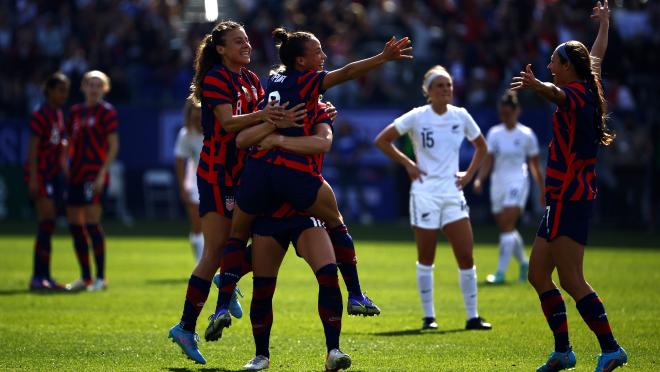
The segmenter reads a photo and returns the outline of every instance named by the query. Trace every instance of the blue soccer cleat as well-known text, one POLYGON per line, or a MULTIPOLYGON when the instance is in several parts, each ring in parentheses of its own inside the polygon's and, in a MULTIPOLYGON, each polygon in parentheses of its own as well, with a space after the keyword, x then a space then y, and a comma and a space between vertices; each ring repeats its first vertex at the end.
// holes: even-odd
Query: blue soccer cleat
MULTIPOLYGON (((244 297, 238 286, 236 286, 232 295, 230 301, 228 309, 230 314, 234 317, 238 319, 242 318, 243 314, 242 306, 238 300, 238 296, 244 297)), ((221 274, 217 272, 213 278, 213 282, 219 290, 221 286, 221 274)))
POLYGON ((380 310, 378 306, 373 303, 371 299, 364 294, 354 295, 349 293, 347 304, 347 313, 350 315, 355 315, 372 316, 380 314, 380 310))
POLYGON ((206 360, 198 349, 197 343, 199 340, 199 336, 195 333, 183 329, 179 323, 169 330, 168 338, 172 339, 182 350, 185 355, 190 359, 199 364, 206 364, 206 360))
POLYGON ((60 284, 53 279, 49 278, 34 277, 30 280, 29 289, 31 291, 45 291, 43 292, 52 291, 65 291, 66 287, 64 285, 60 284))
POLYGON ((619 349, 613 352, 607 353, 603 353, 599 355, 598 362, 594 372, 608 372, 626 364, 628 359, 627 352, 623 348, 619 347, 619 349))
POLYGON ((527 282, 528 279, 529 263, 525 262, 526 263, 521 263, 519 273, 519 282, 527 282))
POLYGON ((505 274, 502 272, 498 271, 493 274, 488 275, 486 278, 486 282, 487 284, 496 285, 504 284, 505 282, 505 274))
POLYGON ((552 352, 549 357, 545 364, 536 369, 537 372, 548 372, 557 371, 574 368, 576 364, 576 359, 575 355, 571 349, 566 352, 552 352))
POLYGON ((227 308, 222 307, 209 317, 209 324, 205 332, 205 341, 215 341, 221 338, 223 329, 230 327, 231 323, 231 317, 229 312, 227 308))

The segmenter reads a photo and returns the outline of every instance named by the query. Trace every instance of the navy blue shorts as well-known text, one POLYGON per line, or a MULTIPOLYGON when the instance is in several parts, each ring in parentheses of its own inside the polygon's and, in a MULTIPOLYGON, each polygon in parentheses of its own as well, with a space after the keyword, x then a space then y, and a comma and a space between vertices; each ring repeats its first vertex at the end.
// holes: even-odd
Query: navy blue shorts
MULTIPOLYGON (((50 199, 57 203, 61 203, 65 199, 66 189, 66 181, 62 175, 59 174, 52 178, 37 177, 38 191, 37 198, 45 198, 50 199)), ((29 186, 29 175, 26 180, 29 186)))
POLYGON ((67 190, 67 205, 72 206, 82 206, 94 204, 102 204, 105 200, 108 186, 107 183, 99 194, 94 194, 94 182, 75 183, 69 183, 67 190))
POLYGON ((304 211, 311 207, 316 199, 319 189, 323 183, 322 177, 280 166, 270 164, 261 160, 248 158, 244 167, 237 193, 237 202, 240 208, 248 214, 257 215, 266 214, 273 204, 279 205, 285 202, 290 202, 297 211, 304 211))
POLYGON ((582 245, 587 245, 589 225, 590 220, 593 214, 594 201, 562 201, 550 200, 546 208, 546 212, 543 217, 536 235, 549 241, 551 241, 557 237, 564 235, 582 245))
POLYGON ((232 215, 235 204, 234 191, 234 187, 215 184, 210 183, 201 177, 197 175, 197 181, 199 196, 199 216, 202 217, 207 213, 211 212, 215 212, 222 216, 232 218, 232 215))
POLYGON ((300 236, 304 231, 310 228, 319 227, 324 228, 322 221, 310 216, 305 216, 297 215, 290 217, 284 218, 262 217, 258 217, 255 221, 252 227, 252 233, 256 235, 273 237, 283 249, 287 249, 290 243, 293 244, 296 254, 300 257, 297 247, 297 243, 300 236))

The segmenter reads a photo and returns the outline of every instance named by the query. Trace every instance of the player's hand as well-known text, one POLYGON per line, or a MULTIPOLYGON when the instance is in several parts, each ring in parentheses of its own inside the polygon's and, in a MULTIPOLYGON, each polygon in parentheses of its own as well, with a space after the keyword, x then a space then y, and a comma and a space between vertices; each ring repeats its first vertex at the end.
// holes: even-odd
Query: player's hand
POLYGON ((477 195, 481 195, 483 188, 482 183, 480 179, 475 179, 473 183, 473 190, 477 195))
POLYGON ((38 183, 36 177, 30 177, 28 187, 29 196, 33 199, 35 200, 38 195, 38 183))
POLYGON ((398 40, 393 36, 386 44, 381 54, 386 61, 399 60, 408 60, 413 59, 412 52, 412 46, 411 48, 412 41, 407 37, 398 40))
POLYGON ((457 172, 455 175, 456 180, 455 183, 459 190, 462 190, 470 181, 472 177, 473 176, 468 176, 466 172, 457 172))
POLYGON ((610 12, 608 4, 608 0, 604 0, 602 4, 599 0, 596 4, 593 9, 593 13, 591 14, 591 18, 597 20, 602 23, 605 22, 609 22, 610 12))
POLYGON ((423 184, 422 176, 426 176, 428 174, 417 167, 416 163, 412 163, 405 167, 411 181, 419 180, 421 184, 422 182, 423 184))
POLYGON ((261 109, 262 120, 270 123, 274 123, 284 118, 284 110, 282 106, 280 106, 278 101, 272 100, 266 106, 262 111, 261 109))
POLYGON ((275 134, 271 134, 266 137, 258 144, 257 143, 257 148, 260 150, 269 150, 277 146, 282 141, 283 137, 282 135, 275 134))
POLYGON ((328 115, 333 122, 336 118, 337 114, 337 110, 335 106, 329 101, 327 101, 325 102, 326 106, 325 111, 328 115))
POLYGON ((179 195, 180 199, 182 203, 187 204, 189 201, 190 203, 190 197, 188 192, 182 187, 180 187, 179 190, 180 190, 179 195))
POLYGON ((100 172, 96 178, 93 186, 94 194, 97 195, 101 194, 105 184, 105 174, 104 172, 100 172))
POLYGON ((307 116, 307 111, 305 107, 305 103, 301 103, 287 110, 285 108, 289 106, 289 102, 287 102, 281 106, 284 109, 283 114, 283 118, 274 122, 274 123, 277 128, 281 128, 300 127, 304 126, 304 123, 297 123, 302 120, 307 116))
POLYGON ((534 74, 531 68, 531 64, 527 64, 525 70, 520 72, 520 76, 513 77, 513 81, 510 85, 511 90, 530 89, 536 86, 541 83, 536 79, 534 74))

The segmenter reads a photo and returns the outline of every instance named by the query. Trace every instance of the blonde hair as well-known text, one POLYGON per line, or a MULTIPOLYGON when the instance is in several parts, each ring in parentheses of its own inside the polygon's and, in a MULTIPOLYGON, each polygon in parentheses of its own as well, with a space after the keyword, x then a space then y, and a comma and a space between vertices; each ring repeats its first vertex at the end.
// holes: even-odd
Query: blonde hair
POLYGON ((448 71, 443 65, 437 65, 430 68, 425 74, 423 79, 422 88, 423 95, 428 98, 428 90, 432 82, 436 77, 441 76, 445 76, 452 80, 451 76, 448 71))
POLYGON ((183 110, 183 124, 185 128, 190 128, 192 124, 190 121, 190 117, 194 109, 201 109, 201 104, 192 98, 190 97, 186 99, 183 110))
POLYGON ((86 72, 83 76, 81 84, 83 85, 87 83, 90 79, 97 78, 101 80, 103 84, 103 92, 108 93, 111 88, 111 83, 110 79, 107 74, 99 70, 93 70, 86 72))

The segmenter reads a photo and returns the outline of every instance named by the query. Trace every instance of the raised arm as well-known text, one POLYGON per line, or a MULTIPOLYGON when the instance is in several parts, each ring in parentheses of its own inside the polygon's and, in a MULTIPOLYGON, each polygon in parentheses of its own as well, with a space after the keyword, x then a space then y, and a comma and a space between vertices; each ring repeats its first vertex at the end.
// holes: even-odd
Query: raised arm
POLYGON ((604 0, 602 4, 599 0, 593 10, 592 19, 597 19, 599 22, 599 28, 597 36, 591 49, 590 54, 594 58, 594 66, 597 70, 598 74, 600 75, 602 62, 607 48, 608 42, 609 23, 610 11, 608 5, 608 0, 604 0))
POLYGON ((405 167, 411 181, 418 180, 422 181, 421 176, 427 174, 418 168, 416 163, 414 162, 394 145, 394 141, 401 137, 394 124, 391 124, 378 134, 373 143, 387 156, 391 159, 405 167))
POLYGON ((530 64, 527 64, 525 71, 520 71, 520 76, 513 77, 513 81, 510 85, 511 90, 531 89, 545 99, 559 106, 563 105, 566 101, 567 98, 564 92, 553 84, 546 82, 542 82, 535 77, 530 64))
POLYGON ((369 58, 350 63, 339 69, 329 72, 325 77, 323 81, 323 89, 326 90, 333 86, 343 83, 343 82, 357 78, 388 61, 401 60, 409 60, 414 57, 410 54, 412 51, 411 42, 407 36, 399 40, 393 37, 386 43, 382 52, 369 58))

